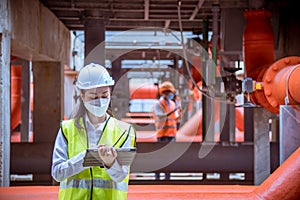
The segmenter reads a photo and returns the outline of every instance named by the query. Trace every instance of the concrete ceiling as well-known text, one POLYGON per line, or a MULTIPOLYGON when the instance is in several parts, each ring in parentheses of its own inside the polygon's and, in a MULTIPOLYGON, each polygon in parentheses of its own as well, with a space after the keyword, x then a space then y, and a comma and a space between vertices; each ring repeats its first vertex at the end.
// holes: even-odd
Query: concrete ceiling
MULTIPOLYGON (((159 27, 179 31, 178 14, 178 0, 106 0, 39 0, 48 8, 71 30, 83 30, 84 28, 85 21, 91 19, 104 19, 106 26, 106 30, 116 30, 120 31, 142 27, 159 27)), ((248 8, 248 0, 181 0, 181 14, 183 29, 183 31, 188 31, 201 32, 202 21, 206 19, 209 20, 209 28, 211 31, 212 19, 212 9, 214 5, 218 5, 221 8, 248 8)))

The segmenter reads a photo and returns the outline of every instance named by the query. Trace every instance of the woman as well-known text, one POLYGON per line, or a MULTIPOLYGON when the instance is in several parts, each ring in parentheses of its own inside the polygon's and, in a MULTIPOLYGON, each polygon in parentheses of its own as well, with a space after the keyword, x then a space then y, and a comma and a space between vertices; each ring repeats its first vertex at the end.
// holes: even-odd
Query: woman
POLYGON ((76 200, 91 199, 126 199, 127 195, 129 175, 129 166, 121 166, 116 159, 117 155, 115 148, 126 147, 135 147, 135 131, 133 127, 110 116, 107 112, 110 102, 111 92, 109 86, 113 86, 114 82, 104 67, 97 64, 91 63, 80 70, 77 80, 76 85, 80 90, 79 107, 75 112, 73 118, 69 120, 62 121, 61 126, 56 139, 53 152, 52 169, 52 176, 56 181, 60 182, 59 199, 67 200, 68 199, 76 200), (98 148, 98 153, 104 167, 97 166, 95 167, 84 167, 83 163, 87 148, 93 147, 98 148))

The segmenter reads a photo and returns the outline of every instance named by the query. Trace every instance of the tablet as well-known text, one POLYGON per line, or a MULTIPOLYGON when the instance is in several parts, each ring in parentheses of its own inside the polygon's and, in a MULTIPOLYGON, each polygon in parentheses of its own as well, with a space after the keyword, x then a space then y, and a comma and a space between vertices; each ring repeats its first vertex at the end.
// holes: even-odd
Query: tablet
MULTIPOLYGON (((131 164, 134 159, 136 152, 136 148, 134 147, 125 147, 123 148, 115 148, 115 149, 117 153, 117 158, 116 158, 119 164, 122 165, 128 166, 131 165, 131 164)), ((89 148, 86 153, 83 164, 84 167, 97 166, 103 167, 103 163, 98 153, 98 148, 89 148)))

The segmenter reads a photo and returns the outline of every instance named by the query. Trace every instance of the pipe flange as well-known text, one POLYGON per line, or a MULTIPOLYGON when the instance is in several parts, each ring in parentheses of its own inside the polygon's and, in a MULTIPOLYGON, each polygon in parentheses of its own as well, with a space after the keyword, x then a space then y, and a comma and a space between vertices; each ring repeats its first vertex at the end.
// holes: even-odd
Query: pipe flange
MULTIPOLYGON (((266 98, 266 95, 265 95, 263 90, 256 90, 254 93, 256 101, 257 99, 258 104, 262 106, 271 112, 276 113, 276 111, 269 102, 266 98)), ((266 65, 262 66, 256 80, 258 82, 263 82, 263 78, 266 71, 270 65, 266 65)))
POLYGON ((300 64, 300 57, 296 56, 292 56, 290 57, 282 58, 271 65, 267 70, 263 78, 264 88, 264 93, 268 102, 273 107, 272 111, 273 110, 277 113, 279 113, 279 106, 285 104, 284 97, 286 93, 286 90, 285 79, 280 78, 280 79, 276 78, 279 73, 285 73, 283 69, 294 66, 295 65, 300 64), (283 83, 281 83, 279 88, 278 85, 279 81, 283 81, 283 83))

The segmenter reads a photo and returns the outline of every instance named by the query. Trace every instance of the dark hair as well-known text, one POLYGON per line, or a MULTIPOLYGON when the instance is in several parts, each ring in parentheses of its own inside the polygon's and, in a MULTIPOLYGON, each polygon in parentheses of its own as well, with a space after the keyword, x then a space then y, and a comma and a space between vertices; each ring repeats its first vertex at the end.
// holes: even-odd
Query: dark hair
MULTIPOLYGON (((81 126, 79 121, 81 117, 82 118, 84 119, 86 112, 87 112, 83 102, 80 96, 79 95, 78 101, 79 99, 79 103, 74 110, 71 116, 71 117, 75 119, 75 126, 78 128, 85 128, 81 126)), ((85 94, 85 90, 80 90, 80 93, 85 94)))

